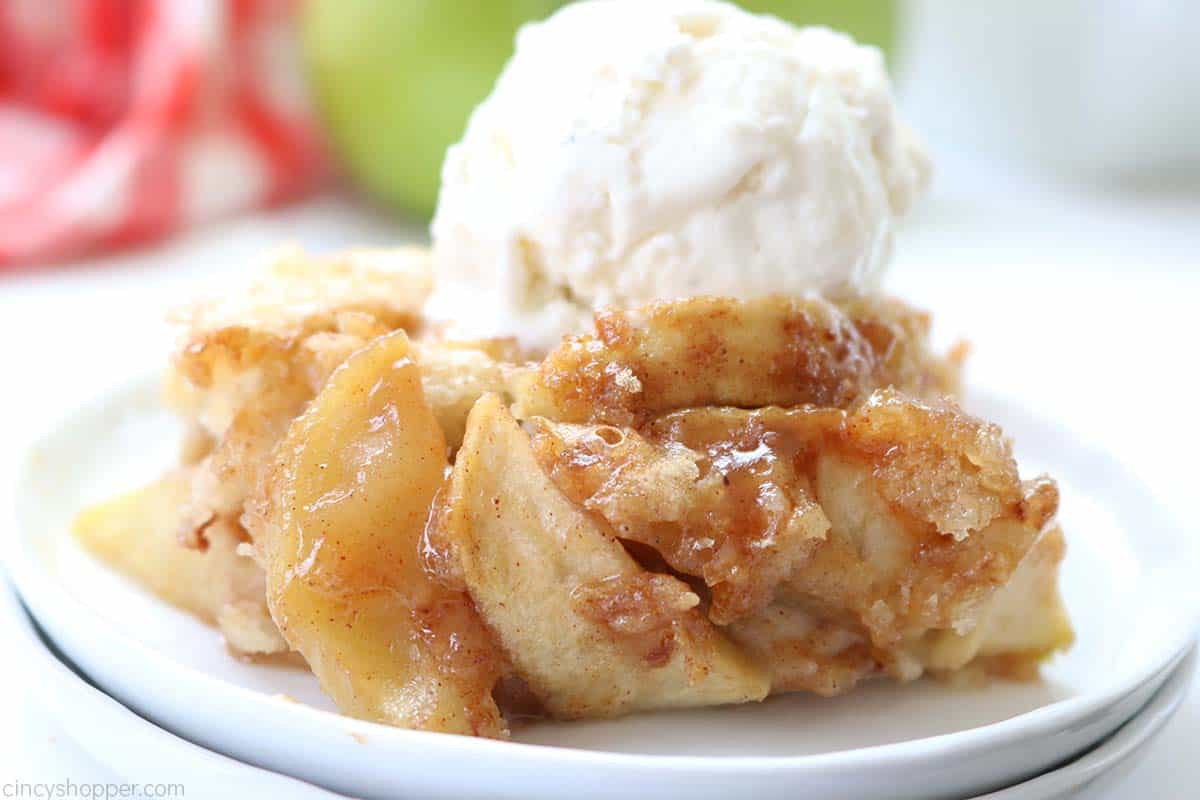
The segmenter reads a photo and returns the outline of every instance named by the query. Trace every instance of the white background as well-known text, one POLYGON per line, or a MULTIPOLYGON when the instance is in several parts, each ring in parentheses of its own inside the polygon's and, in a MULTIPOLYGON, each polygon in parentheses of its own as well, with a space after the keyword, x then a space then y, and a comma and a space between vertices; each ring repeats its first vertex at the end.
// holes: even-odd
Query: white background
MULTIPOLYGON (((1183 524, 1197 529, 1191 511, 1200 435, 1196 409, 1200 305, 1200 197, 1051 191, 996 173, 960 170, 942 184, 902 236, 888 288, 935 313, 939 336, 948 341, 963 335, 973 341, 970 380, 1016 395, 1037 412, 1114 451, 1159 493, 1183 524)), ((162 319, 164 309, 248 276, 259 253, 289 239, 321 251, 359 242, 390 243, 422 235, 416 227, 400 228, 344 200, 324 200, 292 209, 225 223, 137 253, 0 279, 0 486, 7 493, 16 443, 54 416, 119 380, 162 361, 172 342, 162 319)), ((0 632, 0 783, 11 780, 137 781, 139 776, 115 776, 91 761, 24 694, 36 677, 24 670, 21 655, 6 647, 0 632)), ((1135 771, 1116 786, 1087 796, 1104 800, 1131 797, 1180 798, 1197 796, 1200 788, 1200 686, 1135 771)), ((188 798, 205 797, 202 787, 189 787, 188 798)))

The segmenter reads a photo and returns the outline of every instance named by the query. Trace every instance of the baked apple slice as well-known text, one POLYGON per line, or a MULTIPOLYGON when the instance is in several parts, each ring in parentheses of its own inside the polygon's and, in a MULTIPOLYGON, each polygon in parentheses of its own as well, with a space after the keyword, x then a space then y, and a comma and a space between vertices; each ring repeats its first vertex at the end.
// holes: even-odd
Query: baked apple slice
POLYGON ((770 688, 768 676, 707 621, 697 607, 701 600, 683 580, 643 570, 611 533, 563 494, 538 465, 529 439, 497 395, 489 394, 475 405, 434 530, 434 541, 447 544, 453 557, 442 561, 461 571, 460 577, 519 674, 550 714, 560 718, 613 716, 640 710, 734 703, 762 699, 770 688))
POLYGON ((930 318, 897 300, 851 296, 830 300, 814 294, 800 297, 771 296, 749 300, 717 297, 699 297, 654 303, 632 311, 609 309, 596 314, 594 333, 568 338, 538 365, 514 378, 515 410, 519 419, 541 416, 561 422, 601 422, 634 426, 672 410, 702 406, 750 407, 814 405, 845 408, 880 388, 893 386, 917 397, 936 397, 957 392, 960 352, 941 358, 929 344, 930 318))
POLYGON ((420 554, 421 538, 433 499, 444 479, 447 463, 445 437, 423 395, 420 374, 404 332, 379 338, 345 362, 288 431, 247 518, 266 576, 270 611, 285 639, 304 656, 324 688, 345 714, 404 727, 487 736, 502 736, 506 728, 492 695, 501 667, 490 636, 466 594, 435 582, 425 571, 420 554))
POLYGON ((240 548, 249 538, 235 519, 216 516, 205 528, 205 549, 181 547, 177 534, 192 484, 193 467, 180 467, 147 486, 84 510, 76 517, 72 532, 89 551, 165 600, 209 623, 218 625, 229 647, 238 654, 259 656, 286 652, 288 647, 276 629, 266 608, 263 573, 257 563, 240 548))

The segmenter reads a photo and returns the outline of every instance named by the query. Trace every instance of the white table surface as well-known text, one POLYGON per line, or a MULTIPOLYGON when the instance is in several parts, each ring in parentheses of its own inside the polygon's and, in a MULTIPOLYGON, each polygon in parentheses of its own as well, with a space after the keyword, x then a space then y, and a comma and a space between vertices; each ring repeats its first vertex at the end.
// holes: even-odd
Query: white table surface
MULTIPOLYGON (((939 337, 967 336, 974 344, 971 379, 1018 396, 1042 414, 1119 453, 1194 531, 1198 527, 1187 512, 1194 493, 1195 458, 1200 451, 1200 424, 1190 408, 1198 396, 1196 349, 1200 342, 1200 195, 1066 193, 1010 186, 994 200, 982 200, 976 186, 962 180, 934 195, 901 237, 888 288, 935 313, 939 337)), ((162 360, 172 341, 161 317, 165 308, 249 275, 257 254, 289 239, 321 251, 357 243, 390 243, 422 235, 418 227, 396 225, 344 199, 326 199, 289 209, 224 223, 136 253, 25 274, 0 274, 0 503, 11 481, 13 442, 100 388, 162 360)), ((138 776, 115 776, 91 760, 24 695, 36 677, 3 646, 6 632, 0 627, 0 698, 0 791, 15 781, 133 782, 138 776)), ((1180 798, 1200 796, 1200 680, 1190 699, 1138 767, 1115 787, 1083 796, 1100 800, 1134 797, 1180 798)), ((188 786, 187 798, 208 797, 204 786, 188 786)))

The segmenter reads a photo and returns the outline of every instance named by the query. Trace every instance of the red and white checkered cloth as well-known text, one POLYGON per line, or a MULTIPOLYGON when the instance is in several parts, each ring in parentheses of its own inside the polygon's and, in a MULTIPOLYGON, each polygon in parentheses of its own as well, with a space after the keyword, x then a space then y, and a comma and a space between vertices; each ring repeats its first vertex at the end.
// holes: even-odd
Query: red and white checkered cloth
POLYGON ((78 255, 162 236, 182 227, 239 210, 286 201, 314 188, 326 174, 326 161, 305 91, 292 24, 293 0, 0 0, 0 268, 78 255))

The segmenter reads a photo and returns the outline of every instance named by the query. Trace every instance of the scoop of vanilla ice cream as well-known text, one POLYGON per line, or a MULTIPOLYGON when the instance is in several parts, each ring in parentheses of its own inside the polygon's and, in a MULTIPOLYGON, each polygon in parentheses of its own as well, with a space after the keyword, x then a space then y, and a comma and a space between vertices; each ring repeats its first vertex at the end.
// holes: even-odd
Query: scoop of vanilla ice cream
POLYGON ((465 284, 481 303, 467 315, 451 300, 457 322, 477 333, 504 331, 544 342, 586 323, 597 306, 628 307, 659 299, 705 294, 743 297, 875 284, 890 254, 893 226, 927 185, 930 161, 897 114, 881 53, 825 28, 798 28, 712 0, 593 0, 568 5, 546 21, 521 30, 514 55, 490 95, 473 113, 462 141, 448 151, 439 203, 432 230, 438 275, 452 293, 465 284))

